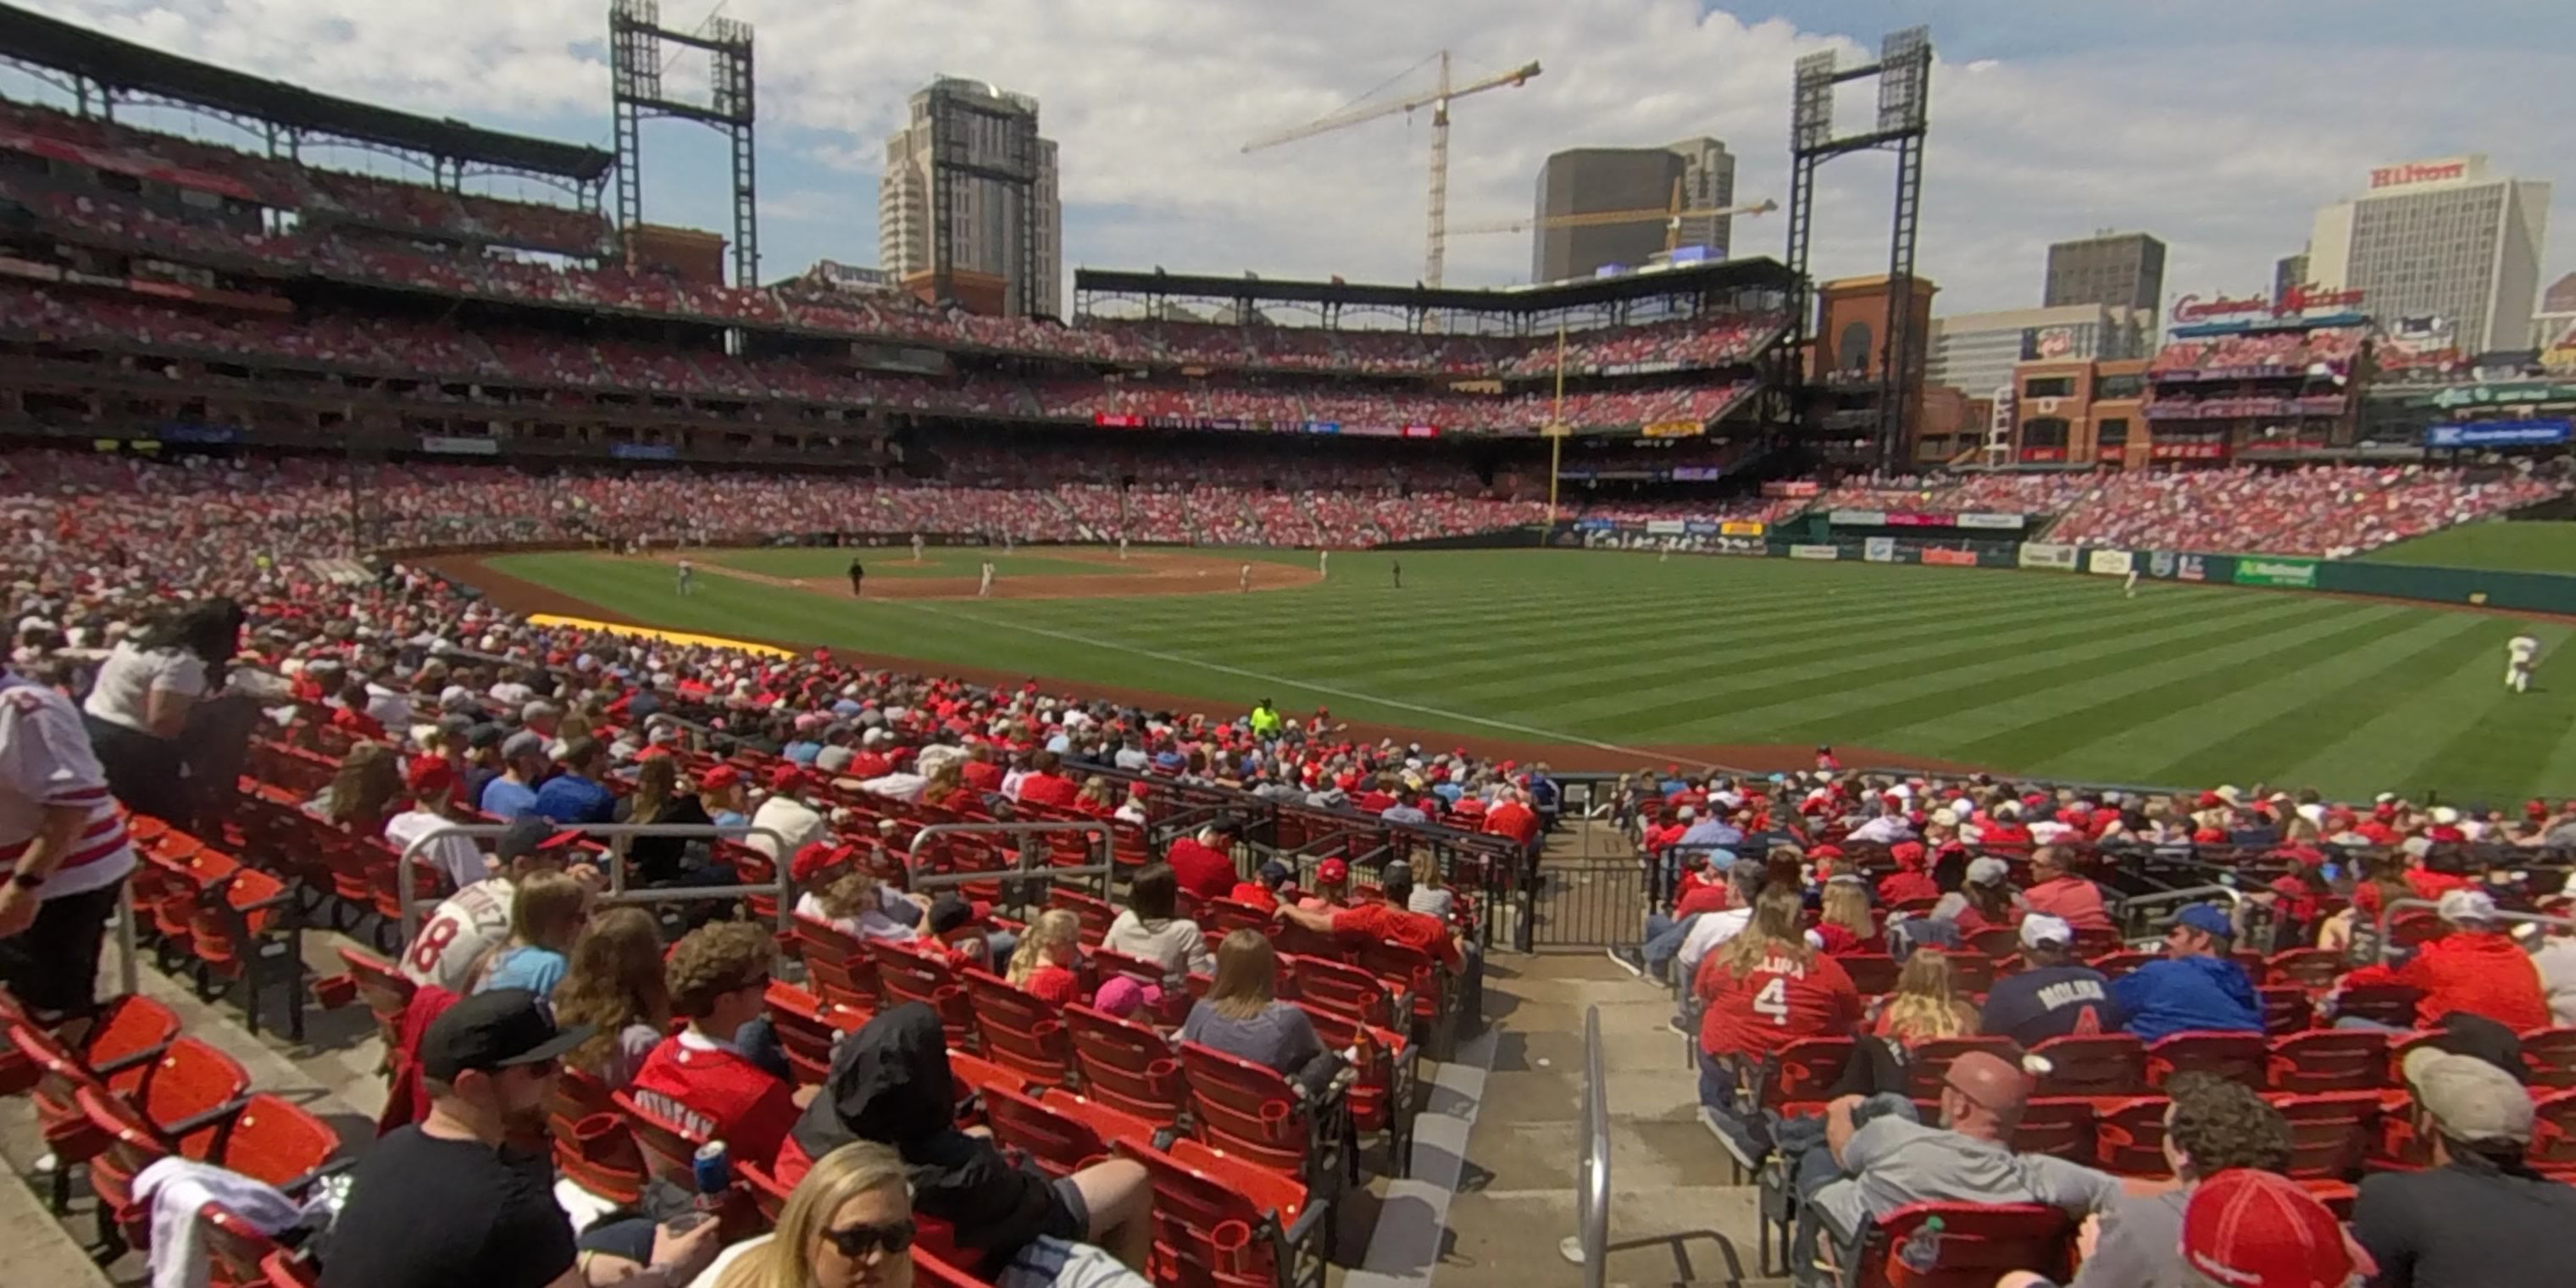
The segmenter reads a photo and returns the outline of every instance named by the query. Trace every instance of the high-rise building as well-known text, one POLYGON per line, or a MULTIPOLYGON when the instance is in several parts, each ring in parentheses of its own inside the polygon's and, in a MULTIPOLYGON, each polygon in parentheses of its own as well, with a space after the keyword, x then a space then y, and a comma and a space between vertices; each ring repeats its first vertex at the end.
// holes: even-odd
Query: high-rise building
POLYGON ((2055 243, 2049 247, 2043 307, 2052 308, 2090 304, 2155 311, 2160 307, 2167 248, 2161 240, 2147 233, 2112 233, 2107 231, 2085 239, 2055 243))
MULTIPOLYGON (((1683 209, 1714 209, 1733 204, 1735 160, 1719 140, 1700 136, 1659 148, 1585 148, 1552 153, 1543 164, 1536 181, 1535 217, 1671 208, 1676 183, 1683 209)), ((1727 253, 1731 232, 1729 216, 1697 216, 1682 220, 1676 233, 1662 219, 1574 228, 1533 227, 1531 280, 1543 282, 1594 275, 1606 267, 1640 267, 1666 248, 1668 232, 1674 232, 1676 247, 1703 246, 1716 258, 1727 253)))
MULTIPOLYGON (((948 118, 971 123, 951 158, 965 165, 1008 167, 1009 131, 1001 123, 1024 117, 1026 131, 1035 131, 1039 107, 1035 97, 1000 90, 989 84, 946 77, 910 97, 909 123, 889 136, 879 198, 880 266, 910 290, 925 291, 935 268, 933 158, 938 142, 932 102, 935 89, 965 96, 977 110, 948 118)), ((1056 141, 1035 137, 1035 178, 1026 212, 1031 228, 1020 227, 1021 204, 1009 181, 969 174, 957 179, 952 194, 950 243, 955 294, 972 309, 988 298, 997 306, 984 311, 1007 312, 1004 302, 1018 300, 1022 274, 1033 279, 1040 313, 1062 314, 1062 223, 1056 141)))
POLYGON ((2301 252, 2276 260, 2272 297, 2275 301, 2287 299, 2291 288, 2310 285, 2311 253, 2303 248, 2301 252))
POLYGON ((2568 273, 2550 285, 2543 294, 2540 311, 2546 313, 2561 313, 2576 312, 2576 273, 2568 273))
POLYGON ((2364 294, 2357 307, 2379 318, 2434 317, 2453 323, 2461 351, 2472 354, 2519 346, 2527 336, 2535 299, 2550 196, 2550 184, 2490 174, 2483 154, 2374 167, 2365 194, 2321 208, 2310 241, 2312 284, 2326 290, 2357 289, 2364 294))
POLYGON ((2157 333, 2155 309, 2116 307, 2094 303, 2044 308, 1955 314, 1931 318, 1927 383, 1957 387, 1972 396, 1983 396, 2010 384, 2014 368, 2023 361, 2084 360, 2116 361, 2146 357, 2157 333))

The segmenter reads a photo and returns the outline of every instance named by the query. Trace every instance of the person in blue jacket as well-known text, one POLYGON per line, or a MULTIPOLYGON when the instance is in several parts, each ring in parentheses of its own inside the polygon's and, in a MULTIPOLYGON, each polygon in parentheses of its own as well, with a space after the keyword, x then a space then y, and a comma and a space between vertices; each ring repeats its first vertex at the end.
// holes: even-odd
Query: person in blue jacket
POLYGON ((2166 956, 2112 982, 2112 1000, 2128 1017, 2125 1029, 2147 1043, 2186 1031, 2263 1032, 2265 1027, 2259 994, 2241 966, 2229 958, 2235 931, 2225 910, 2205 903, 2183 909, 2168 926, 2165 937, 2166 956))

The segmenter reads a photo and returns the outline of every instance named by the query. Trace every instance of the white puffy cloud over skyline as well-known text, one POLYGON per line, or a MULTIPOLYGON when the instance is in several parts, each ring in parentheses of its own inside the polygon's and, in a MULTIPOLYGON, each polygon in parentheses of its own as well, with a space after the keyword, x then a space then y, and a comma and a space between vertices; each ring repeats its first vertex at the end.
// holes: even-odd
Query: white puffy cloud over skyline
MULTIPOLYGON (((1428 120, 1395 118, 1245 156, 1242 142, 1339 108, 1398 75, 1390 94, 1429 87, 1428 53, 1452 48, 1461 81, 1537 58, 1546 71, 1523 88, 1485 93, 1454 108, 1449 208, 1454 225, 1526 216, 1541 159, 1561 147, 1645 145, 1713 134, 1738 156, 1738 200, 1786 199, 1788 84, 1794 58, 1832 43, 1855 62, 1891 27, 1929 22, 1936 47, 1919 270, 1942 285, 1939 312, 2037 305, 2047 243, 2105 228, 2151 231, 2170 243, 2167 294, 2268 288, 2273 259, 2299 250, 2318 205, 2359 192, 2373 163, 2484 151, 2500 171, 2557 184, 2543 283, 2576 266, 2576 202, 2559 167, 2576 152, 2576 127, 2555 107, 2576 10, 2561 0, 2465 0, 2443 8, 2372 0, 2170 0, 2122 8, 1999 0, 1778 0, 1768 5, 1702 5, 1689 0, 1311 0, 1295 5, 1242 0, 726 0, 722 12, 756 25, 763 278, 786 276, 821 257, 872 265, 883 138, 933 74, 971 75, 1039 98, 1044 132, 1060 142, 1067 264, 1409 282, 1421 273, 1428 120)), ((342 0, 20 0, 33 9, 157 47, 332 93, 605 148, 610 141, 604 0, 477 0, 360 4, 342 0)), ((1892 161, 1866 154, 1826 166, 1813 259, 1823 277, 1884 272, 1892 161)), ((646 218, 729 230, 718 136, 673 123, 646 124, 646 218)), ((1528 274, 1526 234, 1452 238, 1451 284, 1508 284, 1528 274)), ((1785 224, 1778 215, 1735 221, 1735 255, 1780 255, 1785 224)), ((230 126, 155 111, 129 120, 239 142, 230 126)), ((715 6, 705 0, 663 0, 665 22, 689 28, 715 6)), ((386 159, 334 151, 327 163, 402 174, 386 159)), ((687 59, 670 68, 673 91, 703 90, 700 69, 687 59)), ((8 73, 0 93, 60 100, 60 94, 8 73)), ((1866 120, 1865 87, 1841 101, 1846 126, 1866 120)))

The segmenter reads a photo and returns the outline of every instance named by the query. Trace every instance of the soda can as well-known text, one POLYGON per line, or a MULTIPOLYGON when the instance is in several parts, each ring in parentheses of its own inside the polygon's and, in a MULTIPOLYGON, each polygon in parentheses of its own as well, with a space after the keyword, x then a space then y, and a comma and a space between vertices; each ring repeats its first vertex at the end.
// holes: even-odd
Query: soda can
POLYGON ((727 1146, 723 1140, 714 1140, 700 1147, 695 1151, 692 1162, 693 1174, 698 1191, 702 1194, 719 1194, 731 1188, 733 1179, 727 1146))

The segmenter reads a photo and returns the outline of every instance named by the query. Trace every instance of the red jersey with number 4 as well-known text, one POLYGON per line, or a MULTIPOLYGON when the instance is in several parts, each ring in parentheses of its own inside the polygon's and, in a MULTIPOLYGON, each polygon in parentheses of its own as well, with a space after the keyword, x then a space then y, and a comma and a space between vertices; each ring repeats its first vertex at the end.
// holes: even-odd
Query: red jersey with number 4
POLYGON ((1862 1014, 1862 1001, 1854 983, 1840 965, 1825 953, 1811 952, 1804 963, 1786 952, 1772 952, 1740 977, 1728 972, 1723 947, 1702 961, 1693 989, 1706 1005, 1699 1047, 1709 1055, 1770 1056, 1797 1038, 1845 1035, 1862 1014))

